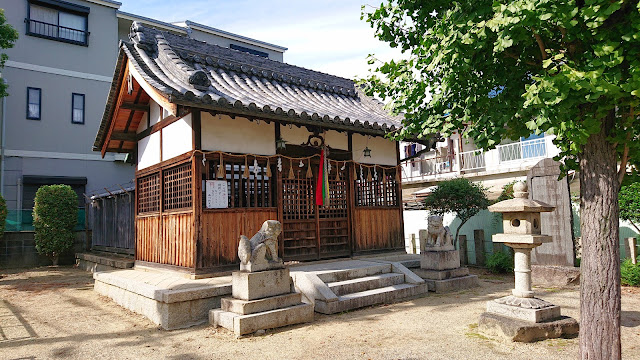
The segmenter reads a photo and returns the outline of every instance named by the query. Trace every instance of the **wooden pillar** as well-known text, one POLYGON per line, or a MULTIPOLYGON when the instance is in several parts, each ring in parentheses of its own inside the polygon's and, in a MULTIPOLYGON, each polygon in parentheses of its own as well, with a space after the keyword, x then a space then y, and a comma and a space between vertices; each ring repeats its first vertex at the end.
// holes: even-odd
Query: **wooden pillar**
POLYGON ((202 209, 202 161, 203 155, 199 153, 193 156, 191 161, 192 173, 192 210, 193 214, 192 229, 192 253, 190 254, 192 257, 192 267, 194 274, 201 262, 200 259, 202 252, 200 248, 202 244, 201 238, 202 234, 202 227, 201 223, 202 209))
POLYGON ((475 229, 474 232, 475 253, 476 261, 476 266, 485 266, 485 260, 484 237, 484 229, 475 229))
MULTIPOLYGON (((404 249, 404 241, 405 237, 404 232, 403 206, 402 195, 402 188, 401 184, 402 180, 402 170, 401 166, 397 166, 396 170, 397 184, 396 189, 400 223, 400 230, 402 242, 402 246, 404 249)), ((396 165, 400 165, 400 159, 399 142, 396 142, 396 156, 397 160, 396 165)), ((393 247, 396 248, 397 246, 393 247)))
MULTIPOLYGON (((276 194, 275 204, 274 204, 277 209, 277 220, 282 223, 284 223, 283 212, 283 193, 282 172, 277 169, 274 173, 276 174, 276 194)), ((279 244, 278 249, 279 257, 283 260, 284 250, 284 231, 283 231, 279 234, 278 240, 279 244)), ((274 141, 277 141, 281 136, 281 124, 276 121, 274 125, 275 131, 275 137, 274 141)), ((277 145, 276 147, 276 152, 278 152, 277 145)), ((283 172, 285 167, 283 163, 283 172)), ((284 230, 284 225, 283 226, 283 230, 284 230)))
MULTIPOLYGON (((350 245, 350 255, 351 257, 356 250, 356 246, 357 243, 355 227, 356 229, 355 203, 355 180, 352 176, 354 169, 354 163, 349 163, 346 168, 345 180, 348 184, 348 200, 349 226, 349 231, 351 244, 350 245)), ((352 132, 347 132, 348 140, 348 151, 352 160, 353 158, 353 151, 352 132)))

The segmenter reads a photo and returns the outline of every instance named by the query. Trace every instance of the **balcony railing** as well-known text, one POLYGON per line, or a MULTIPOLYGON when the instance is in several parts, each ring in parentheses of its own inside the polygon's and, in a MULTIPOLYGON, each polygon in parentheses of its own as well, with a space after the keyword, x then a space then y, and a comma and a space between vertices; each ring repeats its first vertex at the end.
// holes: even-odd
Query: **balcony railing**
POLYGON ((484 169, 486 166, 485 153, 481 150, 474 150, 460 153, 461 170, 475 170, 484 169))
POLYGON ((412 181, 421 180, 430 176, 441 174, 451 173, 457 171, 456 166, 455 156, 451 155, 444 156, 439 156, 423 159, 417 158, 403 162, 404 168, 404 176, 406 181, 412 181))
POLYGON ((506 162, 527 159, 546 158, 548 153, 547 148, 547 142, 544 137, 539 139, 527 140, 509 144, 496 146, 499 156, 499 160, 501 163, 506 162))
POLYGON ((88 31, 81 30, 53 24, 31 19, 25 19, 25 22, 28 23, 28 34, 40 37, 66 42, 83 45, 87 45, 87 39, 89 35, 88 31))

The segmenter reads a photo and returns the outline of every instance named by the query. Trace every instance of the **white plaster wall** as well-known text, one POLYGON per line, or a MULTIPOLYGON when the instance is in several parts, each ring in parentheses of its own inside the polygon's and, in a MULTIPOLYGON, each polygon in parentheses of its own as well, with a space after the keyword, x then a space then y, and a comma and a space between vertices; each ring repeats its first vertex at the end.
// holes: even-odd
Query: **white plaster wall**
POLYGON ((140 170, 156 164, 160 162, 160 132, 156 132, 138 141, 138 170, 140 170))
MULTIPOLYGON (((307 142, 308 138, 311 133, 304 127, 299 128, 295 126, 290 127, 288 126, 281 126, 280 132, 283 139, 289 144, 296 145, 300 145, 307 142)), ((334 149, 348 150, 348 135, 345 131, 341 133, 333 130, 329 130, 324 133, 325 144, 334 149)))
POLYGON ((192 117, 190 113, 183 118, 167 126, 162 129, 162 161, 167 160, 193 150, 192 133, 192 117))
POLYGON ((352 138, 353 154, 353 160, 358 162, 393 166, 397 165, 397 157, 396 152, 397 142, 381 137, 369 137, 358 134, 353 134, 352 138), (371 150, 371 157, 364 157, 363 150, 367 147, 371 150))
POLYGON ((148 112, 145 112, 142 118, 136 131, 138 134, 147 129, 148 120, 149 114, 148 112))
POLYGON ((149 106, 150 104, 149 122, 150 126, 152 126, 158 123, 162 118, 163 109, 162 109, 160 105, 156 103, 153 99, 150 99, 149 106))
POLYGON ((218 115, 214 116, 203 111, 201 120, 202 142, 202 148, 206 151, 222 151, 236 153, 247 153, 265 155, 276 155, 275 138, 275 126, 272 121, 269 125, 262 120, 258 125, 256 121, 252 122, 244 118, 238 117, 232 119, 226 115, 218 115))

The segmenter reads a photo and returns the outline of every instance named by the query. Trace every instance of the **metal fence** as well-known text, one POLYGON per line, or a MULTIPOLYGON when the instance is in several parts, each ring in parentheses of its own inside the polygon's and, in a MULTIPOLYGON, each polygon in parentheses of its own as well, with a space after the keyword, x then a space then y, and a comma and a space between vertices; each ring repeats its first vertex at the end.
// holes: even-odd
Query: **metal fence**
POLYGON ((485 155, 482 150, 471 150, 473 151, 462 152, 460 153, 461 165, 461 170, 477 170, 482 169, 486 167, 485 155))
POLYGON ((500 162, 504 162, 527 159, 543 158, 547 156, 547 143, 545 138, 522 141, 504 145, 497 146, 500 162))

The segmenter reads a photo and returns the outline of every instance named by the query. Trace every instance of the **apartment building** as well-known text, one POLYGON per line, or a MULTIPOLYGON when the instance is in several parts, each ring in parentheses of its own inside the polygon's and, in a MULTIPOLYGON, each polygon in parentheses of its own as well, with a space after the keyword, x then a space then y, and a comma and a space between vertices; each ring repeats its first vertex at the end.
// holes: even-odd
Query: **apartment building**
POLYGON ((544 158, 552 158, 559 154, 559 150, 553 143, 554 135, 546 134, 533 135, 514 141, 504 141, 494 149, 486 152, 477 148, 472 139, 461 138, 459 133, 455 133, 450 137, 437 143, 435 149, 428 149, 419 144, 401 143, 401 155, 403 168, 403 199, 409 206, 420 202, 438 182, 458 177, 466 177, 473 181, 480 181, 488 190, 488 196, 494 199, 498 197, 504 185, 514 180, 524 180, 528 170, 544 158))
POLYGON ((203 41, 282 62, 286 48, 231 33, 187 20, 173 24, 119 11, 121 3, 109 0, 0 0, 0 8, 4 9, 7 20, 19 33, 19 38, 12 49, 5 50, 9 58, 1 74, 9 86, 9 96, 3 99, 1 108, 0 188, 10 210, 7 230, 22 230, 21 225, 29 221, 35 192, 39 186, 46 184, 69 184, 79 193, 79 207, 84 203, 84 194, 102 192, 119 184, 127 184, 134 176, 134 154, 108 154, 103 157, 92 149, 93 141, 97 132, 111 84, 120 39, 127 39, 131 23, 135 21, 203 41))

